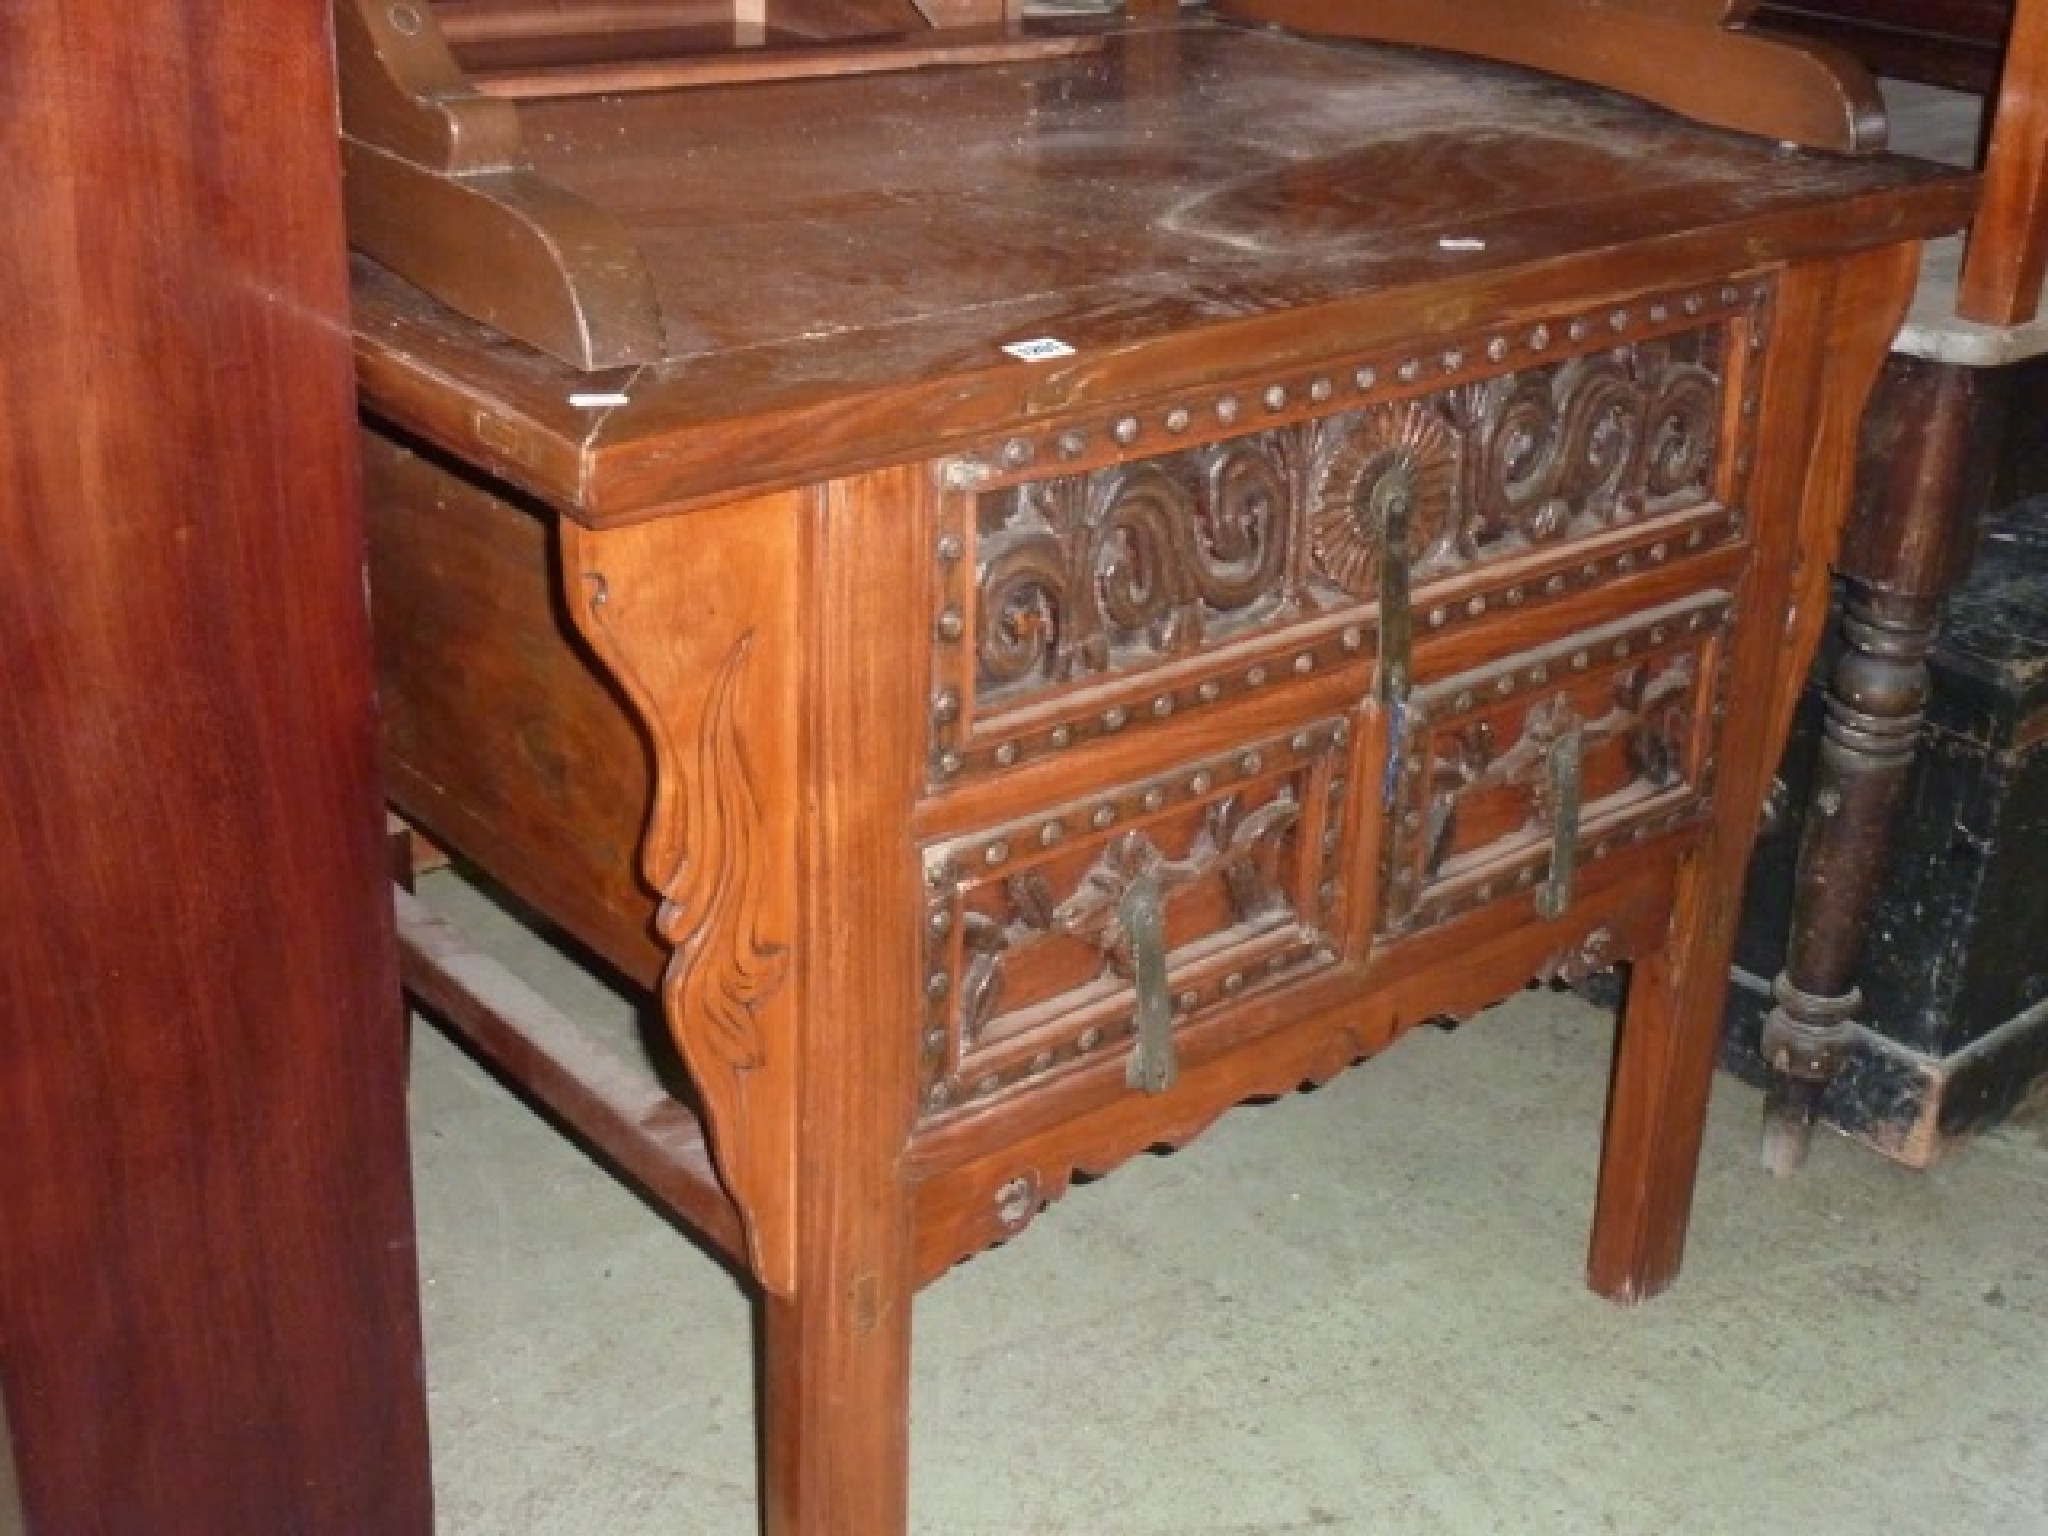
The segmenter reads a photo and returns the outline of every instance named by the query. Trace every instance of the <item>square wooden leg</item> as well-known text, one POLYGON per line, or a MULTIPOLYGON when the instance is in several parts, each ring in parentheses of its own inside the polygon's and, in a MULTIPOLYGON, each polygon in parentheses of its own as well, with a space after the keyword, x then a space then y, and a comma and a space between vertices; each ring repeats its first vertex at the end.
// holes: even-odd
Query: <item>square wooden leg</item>
POLYGON ((1718 984, 1699 985, 1701 977, 1713 982, 1726 975, 1726 941, 1682 936, 1668 949, 1634 966, 1619 1022, 1589 1260, 1588 1284, 1605 1298, 1628 1304, 1649 1300, 1670 1286, 1680 1269, 1718 1042, 1718 984))
POLYGON ((890 1286, 869 1274, 846 1277, 843 1285, 788 1298, 766 1296, 760 1305, 762 1353, 763 1536, 897 1536, 908 1529, 909 1373, 912 1292, 907 1277, 890 1286))

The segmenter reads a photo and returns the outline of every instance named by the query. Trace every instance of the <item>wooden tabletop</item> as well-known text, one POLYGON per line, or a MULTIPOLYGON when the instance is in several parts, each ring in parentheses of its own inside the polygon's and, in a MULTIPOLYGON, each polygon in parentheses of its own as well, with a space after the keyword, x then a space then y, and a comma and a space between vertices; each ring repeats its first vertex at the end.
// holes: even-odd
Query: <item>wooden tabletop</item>
POLYGON ((661 298, 670 352, 663 365, 584 374, 460 320, 385 272, 357 263, 359 355, 371 407, 476 457, 591 523, 871 466, 1060 412, 1218 381, 1253 357, 1284 366, 1649 282, 1673 282, 1958 228, 1970 205, 1969 179, 1909 160, 1812 154, 1692 125, 1634 102, 1552 79, 1402 50, 1334 44, 1198 23, 1166 30, 1115 32, 1082 56, 1027 62, 523 105, 524 135, 539 171, 618 217, 640 246, 661 298), (1033 362, 1002 349, 1044 339, 1072 351, 1033 362))

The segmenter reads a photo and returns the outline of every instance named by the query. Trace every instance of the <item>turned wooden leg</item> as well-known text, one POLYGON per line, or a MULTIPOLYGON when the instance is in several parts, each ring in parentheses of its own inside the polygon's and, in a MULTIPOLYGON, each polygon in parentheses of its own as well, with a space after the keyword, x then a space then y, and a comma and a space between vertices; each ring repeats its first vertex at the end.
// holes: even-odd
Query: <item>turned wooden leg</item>
POLYGON ((1820 1104, 1851 1039, 1861 999, 1853 981, 1875 896, 1887 864, 1891 827, 1918 742, 1928 687, 1927 657, 1935 642, 1941 602, 1967 554, 1976 515, 1988 493, 1989 455, 1982 450, 1997 411, 1982 371, 1899 358, 1891 365, 1872 410, 1862 454, 1863 499, 1843 548, 1842 572, 1847 579, 1842 652, 1830 681, 1822 743, 1799 855, 1785 967, 1774 983, 1775 1005, 1763 1028, 1759 1050, 1769 1070, 1762 1155, 1768 1169, 1786 1175, 1803 1165, 1820 1104))
POLYGON ((1766 1099, 1763 1161, 1774 1173, 1791 1173, 1803 1163, 1821 1096, 1840 1065, 1862 998, 1853 981, 1872 904, 1887 861, 1889 834, 1919 738, 1929 680, 1925 660, 1935 641, 1940 600, 1933 597, 1889 597, 1852 582, 1843 622, 1845 645, 1829 686, 1822 741, 1800 850, 1786 968, 1774 981, 1775 1005, 1762 1028, 1761 1051, 1771 1070, 1766 1099))

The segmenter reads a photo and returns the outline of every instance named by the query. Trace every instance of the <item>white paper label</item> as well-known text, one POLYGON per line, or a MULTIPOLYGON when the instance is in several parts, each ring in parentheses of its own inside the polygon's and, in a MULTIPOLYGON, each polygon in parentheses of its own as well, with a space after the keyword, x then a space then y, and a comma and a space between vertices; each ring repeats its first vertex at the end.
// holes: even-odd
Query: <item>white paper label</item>
POLYGON ((1003 345, 1002 350, 1016 358, 1026 361, 1045 361, 1074 355, 1076 349, 1060 340, 1047 337, 1021 341, 1003 345))

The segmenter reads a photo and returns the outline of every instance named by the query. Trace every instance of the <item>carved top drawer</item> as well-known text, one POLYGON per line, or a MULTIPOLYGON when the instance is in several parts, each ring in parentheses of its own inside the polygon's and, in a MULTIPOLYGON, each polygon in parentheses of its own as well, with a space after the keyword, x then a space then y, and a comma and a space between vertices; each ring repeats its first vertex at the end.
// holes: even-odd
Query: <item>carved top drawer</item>
POLYGON ((1404 354, 1218 391, 1213 396, 1009 439, 984 455, 949 462, 937 550, 928 779, 943 787, 1210 707, 1384 651, 1392 617, 1413 615, 1422 639, 1440 638, 1510 610, 1524 617, 1591 587, 1741 539, 1758 355, 1766 338, 1771 287, 1760 282, 1645 296, 1455 338, 1428 355, 1404 354))

